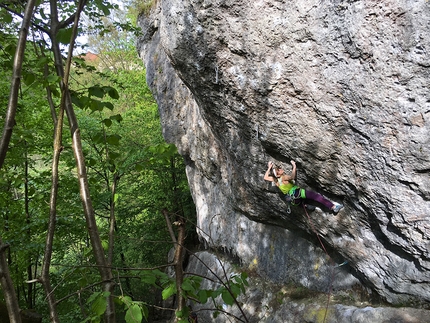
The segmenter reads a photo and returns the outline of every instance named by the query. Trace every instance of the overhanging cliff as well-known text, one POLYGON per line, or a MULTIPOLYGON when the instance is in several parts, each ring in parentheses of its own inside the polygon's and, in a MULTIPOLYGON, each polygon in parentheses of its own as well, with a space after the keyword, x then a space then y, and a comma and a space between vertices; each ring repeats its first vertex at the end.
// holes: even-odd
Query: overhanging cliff
MULTIPOLYGON (((240 259, 241 263, 274 282, 285 283, 292 280, 314 289, 324 289, 327 280, 316 272, 315 264, 323 260, 324 254, 313 230, 315 228, 333 259, 339 262, 348 261, 334 283, 338 289, 360 283, 391 303, 414 301, 430 302, 430 97, 429 86, 430 64, 428 28, 430 24, 430 4, 425 1, 320 1, 160 0, 150 14, 139 20, 144 33, 138 44, 139 53, 146 63, 148 82, 158 102, 165 139, 176 145, 187 162, 187 174, 198 211, 199 234, 209 247, 221 247, 240 259), (317 191, 346 206, 336 217, 320 208, 310 213, 311 223, 302 208, 295 208, 290 215, 277 195, 270 192, 262 179, 269 159, 288 167, 290 159, 298 163, 298 185, 317 191)), ((326 262, 317 268, 329 267, 326 262)))

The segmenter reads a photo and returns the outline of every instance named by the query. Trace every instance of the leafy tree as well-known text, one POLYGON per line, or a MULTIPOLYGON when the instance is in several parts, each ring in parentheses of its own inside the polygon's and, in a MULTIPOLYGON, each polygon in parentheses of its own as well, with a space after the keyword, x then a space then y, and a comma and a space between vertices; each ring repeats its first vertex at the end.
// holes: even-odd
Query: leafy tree
MULTIPOLYGON (((66 112, 72 139, 72 144, 79 181, 80 193, 88 232, 92 248, 101 278, 105 294, 111 295, 114 285, 112 278, 112 273, 107 264, 97 225, 91 200, 79 128, 69 89, 69 76, 75 39, 79 31, 79 20, 81 12, 85 9, 88 14, 99 16, 107 14, 112 7, 109 3, 101 1, 89 3, 85 0, 76 3, 67 1, 58 3, 54 0, 47 3, 39 0, 36 10, 39 15, 33 15, 33 11, 36 1, 29 0, 23 12, 20 2, 5 2, 0 5, 9 12, 5 15, 1 15, 3 19, 10 20, 11 14, 22 18, 22 26, 15 55, 9 100, 4 129, 0 145, 0 167, 2 166, 8 149, 17 110, 22 66, 25 59, 24 51, 27 40, 27 33, 30 26, 34 27, 32 34, 39 46, 39 58, 45 58, 45 74, 44 83, 46 83, 47 95, 55 125, 54 146, 54 155, 52 165, 52 182, 50 204, 50 213, 45 252, 40 280, 44 287, 50 309, 51 321, 57 322, 56 302, 50 283, 50 265, 56 219, 58 188, 58 172, 60 156, 62 148, 63 116, 66 112), (68 56, 65 63, 63 59, 62 44, 69 44, 68 56), (60 100, 55 99, 54 94, 60 94, 60 100), (45 11, 47 7, 50 11, 48 16, 45 11), (59 103, 59 109, 56 109, 55 102, 59 103)), ((19 312, 13 287, 8 279, 4 279, 2 283, 10 318, 16 320, 19 312)), ((115 312, 113 298, 109 295, 106 305, 105 318, 107 322, 115 322, 115 312)), ((30 78, 34 74, 28 73, 23 79, 30 78)), ((7 278, 7 268, 2 268, 5 277, 7 278)), ((5 260, 0 263, 5 265, 5 260)))
MULTIPOLYGON (((75 34, 67 23, 78 17, 79 9, 68 1, 60 3, 40 3, 32 20, 33 26, 22 62, 23 66, 12 136, 8 145, 7 159, 0 170, 0 202, 5 241, 12 246, 5 263, 11 268, 11 275, 18 292, 19 306, 38 307, 45 306, 47 295, 49 309, 44 309, 54 321, 81 322, 83 317, 93 321, 105 315, 106 321, 114 321, 116 312, 124 311, 124 318, 130 322, 139 315, 148 316, 146 304, 155 302, 146 291, 154 291, 146 282, 149 273, 140 269, 166 265, 165 256, 171 246, 165 224, 161 212, 163 208, 171 210, 171 216, 194 217, 195 212, 185 176, 183 161, 174 147, 163 142, 156 105, 145 83, 144 67, 130 47, 102 52, 111 59, 132 58, 133 70, 122 69, 123 62, 114 69, 93 66, 82 58, 72 57, 70 45, 67 61, 61 44, 73 39, 75 34), (62 128, 64 111, 68 119, 71 136, 62 128), (43 282, 45 296, 40 293, 35 281, 43 282), (118 310, 113 309, 113 299, 122 304, 118 310), (77 163, 73 160, 83 160, 84 155, 87 163, 77 163), (47 7, 53 20, 48 20, 47 7), (156 247, 149 245, 152 240, 156 247)), ((0 54, 1 73, 0 88, 1 115, 5 115, 12 68, 17 39, 12 29, 0 28, 2 39, 0 54)), ((2 2, 1 20, 20 15, 21 9, 19 1, 2 2)), ((95 7, 81 7, 88 12, 95 7)), ((75 19, 75 32, 80 29, 75 19)), ((12 294, 4 293, 6 298, 12 294)))
POLYGON ((0 171, 2 218, 5 239, 12 247, 0 265, 0 270, 12 268, 9 283, 10 289, 3 288, 5 298, 10 300, 10 317, 18 322, 17 306, 39 307, 48 303, 44 309, 53 322, 99 321, 102 315, 107 323, 123 318, 127 322, 139 322, 148 315, 148 307, 154 303, 155 288, 161 288, 164 299, 177 293, 179 297, 177 319, 184 321, 187 316, 186 299, 198 299, 201 303, 220 296, 228 304, 233 304, 244 287, 244 276, 220 281, 222 286, 215 291, 201 290, 199 277, 186 277, 182 268, 188 238, 193 237, 195 210, 187 184, 184 162, 174 147, 163 142, 156 105, 145 83, 145 70, 122 32, 129 27, 122 22, 107 23, 104 18, 114 8, 106 2, 38 1, 34 15, 22 13, 21 1, 5 1, 0 6, 5 10, 0 13, 2 44, 0 55, 1 72, 0 89, 1 108, 13 98, 7 109, 0 108, 2 115, 14 108, 17 113, 12 119, 8 116, 5 131, 11 134, 9 142, 4 134, 3 152, 9 151, 0 171), (82 12, 101 20, 96 26, 104 37, 93 47, 97 60, 89 62, 87 56, 72 57, 74 39, 81 29, 79 18, 82 12), (12 16, 31 19, 30 37, 25 37, 28 46, 19 61, 22 65, 22 77, 13 78, 12 69, 18 36, 6 24, 13 21, 12 16), (167 266, 166 254, 174 244, 175 255, 172 265, 177 269, 174 280, 159 270, 167 266), (21 81, 13 95, 6 95, 13 80, 21 81), (68 120, 70 136, 63 127, 64 116, 68 120), (45 295, 34 284, 42 281, 45 295), (13 295, 12 278, 18 291, 17 296, 13 295))

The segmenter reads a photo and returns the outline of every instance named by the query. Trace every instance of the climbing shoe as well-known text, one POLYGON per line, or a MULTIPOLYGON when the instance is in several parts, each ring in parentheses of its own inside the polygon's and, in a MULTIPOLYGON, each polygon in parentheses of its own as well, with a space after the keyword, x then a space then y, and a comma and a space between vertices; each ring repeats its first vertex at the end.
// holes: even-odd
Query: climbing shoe
POLYGON ((305 204, 305 208, 310 211, 314 211, 316 208, 316 206, 312 205, 305 204))
POLYGON ((334 214, 337 214, 344 206, 341 204, 337 204, 332 210, 334 214))

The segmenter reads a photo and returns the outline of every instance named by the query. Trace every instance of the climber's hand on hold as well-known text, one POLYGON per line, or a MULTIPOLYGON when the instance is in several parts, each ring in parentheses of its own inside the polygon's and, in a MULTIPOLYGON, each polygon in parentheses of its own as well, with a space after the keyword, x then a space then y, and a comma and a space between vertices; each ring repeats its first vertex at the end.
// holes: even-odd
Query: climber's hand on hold
POLYGON ((264 176, 264 180, 265 180, 269 181, 274 182, 274 180, 272 176, 270 174, 272 167, 274 166, 272 162, 270 160, 268 163, 268 168, 264 176))
POLYGON ((292 166, 291 179, 294 180, 296 179, 296 165, 295 161, 291 160, 290 162, 292 166))

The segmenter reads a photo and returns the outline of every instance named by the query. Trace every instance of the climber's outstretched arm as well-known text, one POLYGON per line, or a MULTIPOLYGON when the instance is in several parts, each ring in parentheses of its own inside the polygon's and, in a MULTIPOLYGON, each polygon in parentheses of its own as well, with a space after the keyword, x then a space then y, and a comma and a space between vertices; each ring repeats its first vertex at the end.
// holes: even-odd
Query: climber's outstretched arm
POLYGON ((291 163, 293 168, 292 167, 291 178, 293 180, 297 179, 296 178, 296 166, 295 161, 291 160, 290 163, 291 163))
POLYGON ((264 176, 264 180, 274 182, 277 184, 277 182, 273 176, 270 176, 270 172, 273 166, 274 166, 272 162, 269 161, 268 164, 268 168, 264 176))

